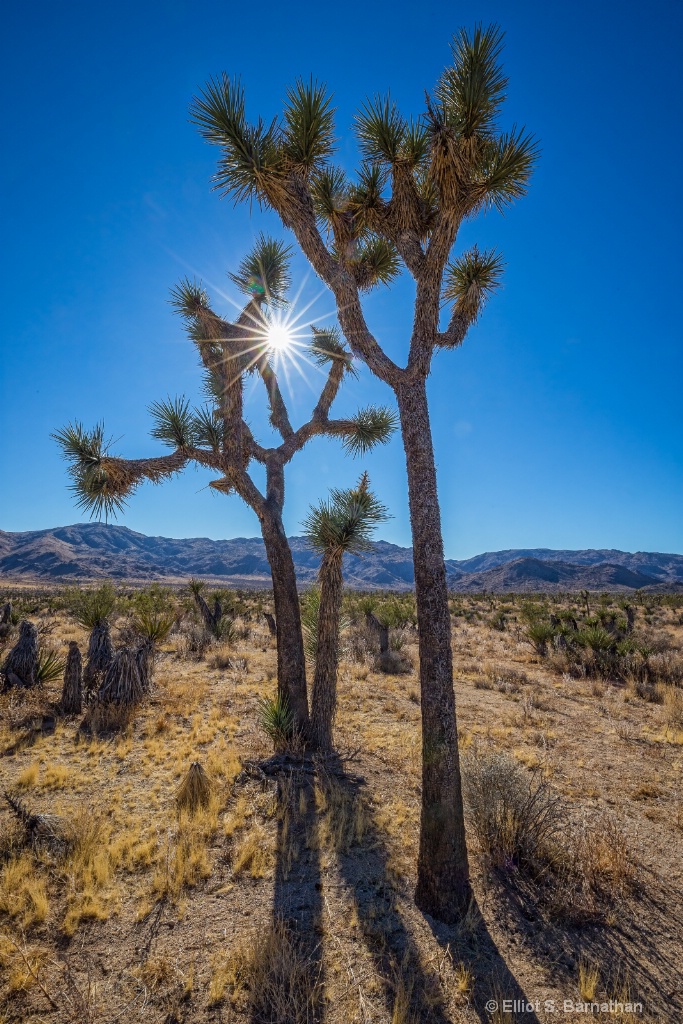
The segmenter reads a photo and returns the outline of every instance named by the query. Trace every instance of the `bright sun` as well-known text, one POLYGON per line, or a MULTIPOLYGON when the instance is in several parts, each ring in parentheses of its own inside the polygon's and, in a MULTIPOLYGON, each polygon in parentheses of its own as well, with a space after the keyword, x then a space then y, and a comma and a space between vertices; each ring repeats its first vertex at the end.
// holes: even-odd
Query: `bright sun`
POLYGON ((271 349, 277 352, 284 352, 291 346, 293 339, 290 330, 282 323, 272 323, 269 327, 267 333, 268 344, 271 349))

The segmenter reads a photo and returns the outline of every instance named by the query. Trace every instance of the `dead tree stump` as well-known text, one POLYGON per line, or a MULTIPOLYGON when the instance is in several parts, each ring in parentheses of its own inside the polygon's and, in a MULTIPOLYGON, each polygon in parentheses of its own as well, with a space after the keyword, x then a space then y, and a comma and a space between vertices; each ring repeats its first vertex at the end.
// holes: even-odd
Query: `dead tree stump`
POLYGON ((94 627, 91 632, 89 641, 86 666, 83 675, 83 685, 86 692, 91 693, 101 686, 105 674, 111 663, 114 656, 109 624, 107 620, 100 620, 94 627))
POLYGON ((10 651, 1 671, 5 687, 18 686, 29 688, 38 685, 38 635, 35 625, 27 620, 23 620, 20 624, 18 641, 10 651))
POLYGON ((64 679, 61 703, 61 709, 66 714, 80 714, 82 709, 82 659, 78 644, 72 640, 69 644, 69 649, 64 674, 64 679))
POLYGON ((140 667, 138 659, 139 650, 132 648, 122 648, 114 656, 105 673, 97 695, 97 702, 104 704, 133 705, 141 701, 146 692, 146 688, 140 673, 140 667))
POLYGON ((366 624, 377 633, 380 647, 380 655, 387 653, 389 649, 389 627, 381 622, 372 612, 366 612, 366 624))
POLYGON ((4 639, 9 635, 12 624, 12 607, 11 602, 8 601, 3 607, 0 613, 0 640, 4 639))

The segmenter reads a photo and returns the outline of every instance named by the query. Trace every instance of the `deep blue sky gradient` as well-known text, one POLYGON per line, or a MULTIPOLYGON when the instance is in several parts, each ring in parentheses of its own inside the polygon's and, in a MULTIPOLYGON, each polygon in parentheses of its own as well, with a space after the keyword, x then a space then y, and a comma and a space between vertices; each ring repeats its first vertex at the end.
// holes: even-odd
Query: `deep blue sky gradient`
MULTIPOLYGON (((354 167, 353 111, 369 95, 389 89, 405 113, 420 114, 424 97, 449 59, 449 41, 457 26, 497 20, 506 31, 505 66, 511 80, 504 121, 523 123, 539 137, 543 153, 528 196, 503 217, 493 214, 465 226, 459 243, 500 247, 508 264, 504 284, 461 351, 436 356, 430 390, 447 556, 467 557, 484 550, 531 546, 683 551, 681 280, 683 270, 680 191, 683 88, 680 71, 683 7, 675 2, 540 4, 531 0, 450 3, 244 4, 197 2, 26 2, 5 12, 1 67, 4 114, 2 172, 2 375, 0 397, 0 529, 38 529, 79 520, 51 432, 73 417, 91 425, 103 417, 123 456, 161 452, 149 435, 149 402, 179 392, 198 395, 199 373, 195 354, 168 304, 168 290, 185 272, 202 276, 224 314, 237 297, 226 277, 262 228, 286 238, 275 217, 232 206, 209 187, 218 151, 204 144, 188 120, 188 103, 210 75, 225 71, 242 75, 251 116, 277 114, 288 83, 310 73, 328 82, 338 108, 339 162, 354 167)), ((395 517, 381 531, 386 540, 410 544, 403 449, 398 440, 359 463, 344 458, 335 442, 317 441, 289 467, 286 527, 296 534, 310 502, 325 496, 328 486, 349 484, 364 466, 395 517)), ((209 475, 191 470, 168 484, 142 487, 119 522, 147 534, 228 537, 258 534, 256 516, 238 500, 208 491, 209 475)), ((412 288, 404 281, 371 295, 367 315, 380 340, 397 359, 406 351, 412 288)), ((336 408, 341 415, 369 402, 391 402, 392 395, 366 372, 348 385, 336 408)), ((315 398, 302 380, 293 381, 293 419, 305 418, 315 398)), ((300 257, 293 270, 304 301, 321 291, 300 257)), ((255 390, 248 408, 254 426, 264 433, 263 395, 255 390)), ((324 293, 313 306, 320 323, 333 308, 324 293)))

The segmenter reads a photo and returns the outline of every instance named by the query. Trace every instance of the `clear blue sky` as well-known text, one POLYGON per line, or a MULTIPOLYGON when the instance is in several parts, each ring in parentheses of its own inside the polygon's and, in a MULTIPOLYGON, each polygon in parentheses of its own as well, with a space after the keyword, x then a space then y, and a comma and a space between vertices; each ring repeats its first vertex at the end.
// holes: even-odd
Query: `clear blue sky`
MULTIPOLYGON (((504 286, 460 351, 437 356, 430 386, 446 552, 452 558, 513 546, 586 547, 683 551, 681 292, 683 258, 680 192, 683 82, 680 72, 683 14, 681 2, 574 2, 366 3, 233 4, 208 0, 154 2, 29 2, 9 5, 4 17, 1 67, 4 120, 2 167, 2 377, 0 397, 0 529, 22 531, 79 521, 51 432, 74 417, 90 425, 102 418, 126 457, 161 451, 149 435, 148 403, 172 393, 197 394, 199 375, 195 356, 168 304, 168 289, 188 270, 204 277, 222 311, 229 313, 227 273, 262 228, 286 237, 274 218, 223 201, 208 187, 217 154, 188 123, 188 103, 209 76, 224 70, 242 75, 251 115, 275 116, 288 83, 311 73, 330 84, 338 109, 339 161, 353 167, 352 111, 369 95, 389 89, 405 112, 417 114, 449 55, 449 40, 458 26, 496 20, 506 31, 505 66, 511 80, 505 120, 524 124, 539 137, 543 153, 529 195, 504 217, 492 214, 467 226, 461 241, 501 247, 508 264, 504 286)), ((249 508, 206 489, 207 476, 192 469, 171 483, 142 487, 118 522, 145 533, 172 536, 254 536, 259 529, 249 508)), ((399 439, 359 464, 345 459, 332 441, 315 444, 289 468, 286 527, 295 534, 310 502, 324 496, 329 485, 350 483, 364 466, 395 516, 381 534, 396 543, 410 544, 404 462, 399 439)), ((405 350, 411 293, 408 283, 372 295, 367 313, 378 337, 396 357, 405 350)), ((345 392, 338 411, 393 397, 366 373, 345 392)), ((305 417, 314 397, 301 382, 292 399, 294 418, 305 417)), ((250 417, 258 428, 263 422, 261 393, 250 398, 250 417)), ((301 258, 294 265, 297 286, 307 275, 301 258)), ((323 295, 315 308, 322 318, 332 307, 323 295)), ((320 290, 309 275, 303 294, 313 296, 320 290)))

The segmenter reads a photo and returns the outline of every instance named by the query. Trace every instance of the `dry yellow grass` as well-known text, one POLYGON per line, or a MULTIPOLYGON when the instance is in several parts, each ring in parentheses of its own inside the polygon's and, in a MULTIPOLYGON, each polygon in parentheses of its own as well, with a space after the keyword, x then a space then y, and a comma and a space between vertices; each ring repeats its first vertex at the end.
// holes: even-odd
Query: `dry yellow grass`
MULTIPOLYGON (((54 734, 37 734, 23 747, 16 742, 57 693, 0 696, 0 745, 10 752, 0 762, 4 785, 18 792, 32 810, 60 814, 73 825, 74 847, 61 859, 20 844, 8 810, 0 817, 0 977, 9 998, 0 1007, 10 1020, 69 1020, 66 992, 86 993, 103 1019, 212 1021, 218 1011, 227 1021, 288 1006, 287 976, 297 979, 299 998, 323 1008, 327 1024, 372 1020, 382 1024, 477 1022, 489 992, 507 993, 506 969, 530 997, 563 999, 589 989, 588 963, 598 971, 597 987, 651 998, 650 1020, 667 1020, 660 1000, 667 989, 656 957, 675 959, 682 947, 673 916, 680 900, 680 870, 673 855, 683 826, 679 787, 683 734, 679 689, 663 685, 660 704, 612 682, 566 678, 532 652, 511 627, 501 633, 487 626, 489 600, 461 599, 467 614, 454 618, 454 656, 461 751, 504 750, 549 781, 582 820, 605 823, 587 834, 583 865, 613 894, 601 948, 582 953, 563 926, 538 914, 533 927, 515 911, 498 882, 481 867, 475 843, 471 850, 476 902, 462 926, 438 938, 411 903, 418 843, 421 759, 419 689, 416 676, 383 676, 369 660, 341 663, 337 736, 341 749, 362 751, 348 769, 366 783, 321 777, 303 785, 285 780, 277 797, 272 785, 237 781, 243 763, 272 753, 257 720, 256 699, 274 692, 275 651, 264 626, 252 620, 248 637, 199 661, 178 656, 171 641, 157 664, 155 693, 120 736, 89 739, 77 735, 77 724, 60 724, 54 734), (203 763, 215 787, 209 807, 192 816, 176 812, 177 788, 193 760, 203 763), (619 928, 624 947, 661 981, 661 993, 647 991, 646 970, 623 986, 607 968, 610 922, 619 928), (667 912, 648 918, 649 939, 637 938, 629 909, 637 862, 645 866, 638 879, 667 912), (59 951, 68 943, 83 952, 66 975, 59 951), (561 962, 535 944, 540 934, 552 949, 572 947, 561 962), (666 897, 657 888, 657 874, 667 878, 666 897), (260 1008, 254 1002, 257 987, 268 995, 260 1008), (41 986, 60 1004, 52 1008, 41 986)), ((683 629, 667 611, 659 626, 681 650, 683 629)), ((86 639, 61 615, 53 635, 86 639)), ((409 633, 406 650, 416 663, 415 636, 409 633)))

